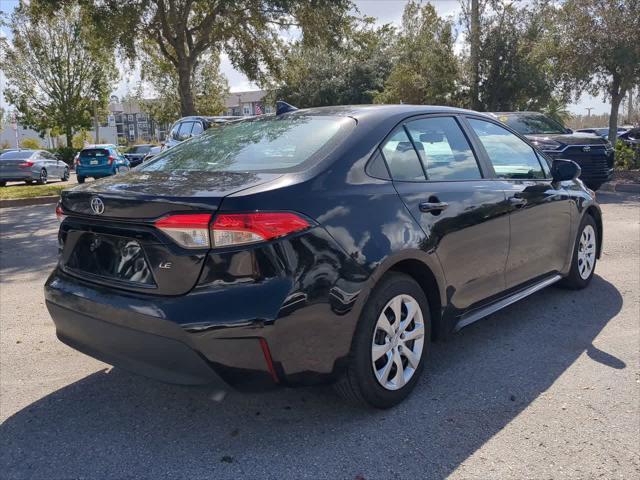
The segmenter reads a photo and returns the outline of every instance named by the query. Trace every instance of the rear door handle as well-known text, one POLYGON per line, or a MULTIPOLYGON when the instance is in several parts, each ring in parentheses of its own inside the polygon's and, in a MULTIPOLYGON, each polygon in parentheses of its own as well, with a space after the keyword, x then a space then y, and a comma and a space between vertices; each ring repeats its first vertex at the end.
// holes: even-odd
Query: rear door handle
POLYGON ((444 202, 423 202, 419 204, 419 208, 421 212, 439 212, 444 210, 448 207, 448 203, 444 202))

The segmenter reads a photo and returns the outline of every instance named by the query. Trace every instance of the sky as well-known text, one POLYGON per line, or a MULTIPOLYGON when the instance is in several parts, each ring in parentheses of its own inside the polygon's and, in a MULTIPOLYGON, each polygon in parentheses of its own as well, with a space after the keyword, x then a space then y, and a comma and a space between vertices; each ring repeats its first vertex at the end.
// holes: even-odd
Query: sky
MULTIPOLYGON (((378 24, 391 23, 397 25, 401 23, 402 12, 407 0, 355 0, 357 7, 362 14, 376 18, 378 24)), ((226 77, 232 92, 258 89, 257 85, 251 83, 244 74, 234 69, 227 56, 223 54, 221 60, 221 71, 226 77)), ((586 95, 578 101, 568 106, 572 114, 586 114, 586 107, 592 107, 591 114, 609 113, 610 105, 602 98, 596 98, 586 95)), ((114 94, 121 97, 134 89, 139 79, 139 73, 121 65, 121 79, 114 94)), ((432 2, 440 16, 451 16, 455 18, 460 14, 460 5, 459 0, 437 0, 432 2)), ((17 4, 19 0, 0 0, 0 13, 10 14, 17 4)), ((464 37, 459 31, 456 43, 456 50, 464 49, 464 37)), ((7 79, 0 73, 0 91, 4 89, 7 79)), ((6 103, 3 96, 0 100, 0 106, 7 109, 6 103)), ((9 34, 5 29, 4 34, 9 34)))

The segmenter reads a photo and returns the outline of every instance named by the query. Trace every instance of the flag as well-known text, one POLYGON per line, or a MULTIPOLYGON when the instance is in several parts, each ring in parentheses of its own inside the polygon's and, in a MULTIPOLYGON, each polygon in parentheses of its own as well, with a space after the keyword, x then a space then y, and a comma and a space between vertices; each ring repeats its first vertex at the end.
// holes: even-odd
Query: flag
POLYGON ((256 103, 255 110, 255 114, 257 115, 261 115, 264 113, 262 107, 261 103, 256 103))

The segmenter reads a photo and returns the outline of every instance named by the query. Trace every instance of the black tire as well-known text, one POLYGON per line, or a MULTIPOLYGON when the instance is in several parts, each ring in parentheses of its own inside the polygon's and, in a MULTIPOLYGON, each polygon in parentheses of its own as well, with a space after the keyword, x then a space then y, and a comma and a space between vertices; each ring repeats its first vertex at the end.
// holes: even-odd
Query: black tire
POLYGON ((364 308, 353 338, 349 362, 346 372, 335 384, 335 388, 339 395, 353 403, 383 409, 393 407, 405 399, 414 388, 422 372, 426 358, 430 350, 431 324, 428 301, 424 292, 417 282, 411 277, 405 274, 393 272, 385 275, 374 289, 364 308), (418 304, 422 314, 424 329, 424 342, 420 359, 418 365, 410 379, 400 388, 396 390, 390 390, 382 386, 375 375, 371 357, 376 326, 378 319, 387 303, 397 295, 410 295, 418 304))
POLYGON ((77 176, 77 181, 79 184, 83 184, 85 181, 85 177, 83 176, 77 176))
POLYGON ((559 282, 560 286, 571 289, 582 289, 588 286, 591 281, 595 271, 597 261, 598 241, 598 231, 596 223, 591 215, 586 214, 583 218, 578 229, 577 237, 575 243, 574 250, 572 254, 572 264, 568 275, 559 282), (581 238, 583 233, 589 226, 593 231, 592 237, 593 247, 592 264, 588 275, 584 275, 585 271, 581 274, 583 268, 584 260, 581 260, 579 255, 581 248, 581 238))
POLYGON ((69 169, 67 168, 65 168, 63 175, 61 179, 64 183, 65 182, 69 180, 69 169))
POLYGON ((45 168, 41 169, 39 178, 37 182, 38 184, 43 185, 47 184, 48 180, 48 174, 45 168))
POLYGON ((585 182, 585 185, 591 190, 596 191, 601 187, 603 182, 585 182))
POLYGON ((0 187, 5 187, 6 185, 6 181, 0 181, 0 187))

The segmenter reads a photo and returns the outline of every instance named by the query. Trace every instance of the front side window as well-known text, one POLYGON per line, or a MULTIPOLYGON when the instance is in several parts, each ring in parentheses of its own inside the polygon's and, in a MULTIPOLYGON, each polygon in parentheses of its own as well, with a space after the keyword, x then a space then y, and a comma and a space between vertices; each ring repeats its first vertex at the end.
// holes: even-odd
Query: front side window
POLYGON ((355 126, 355 121, 348 117, 298 115, 281 117, 259 117, 238 122, 227 123, 208 129, 202 134, 165 151, 143 166, 141 170, 156 171, 285 171, 293 169, 304 162, 310 162, 320 158, 325 149, 331 148, 355 126))
POLYGON ((412 144, 403 127, 399 127, 388 139, 381 149, 392 177, 395 181, 425 181, 424 171, 421 166, 420 161, 412 144))
POLYGON ((541 165, 533 148, 505 128, 490 122, 469 117, 470 124, 482 143, 493 166, 496 174, 499 178, 516 179, 534 179, 545 178, 541 165))
POLYGON ((437 181, 472 180, 481 178, 481 174, 475 157, 468 142, 455 119, 451 117, 436 117, 432 118, 425 118, 408 122, 406 126, 425 168, 428 180, 437 181))
POLYGON ((181 123, 178 130, 177 135, 178 140, 184 140, 188 138, 191 134, 191 132, 194 122, 185 122, 181 123))

